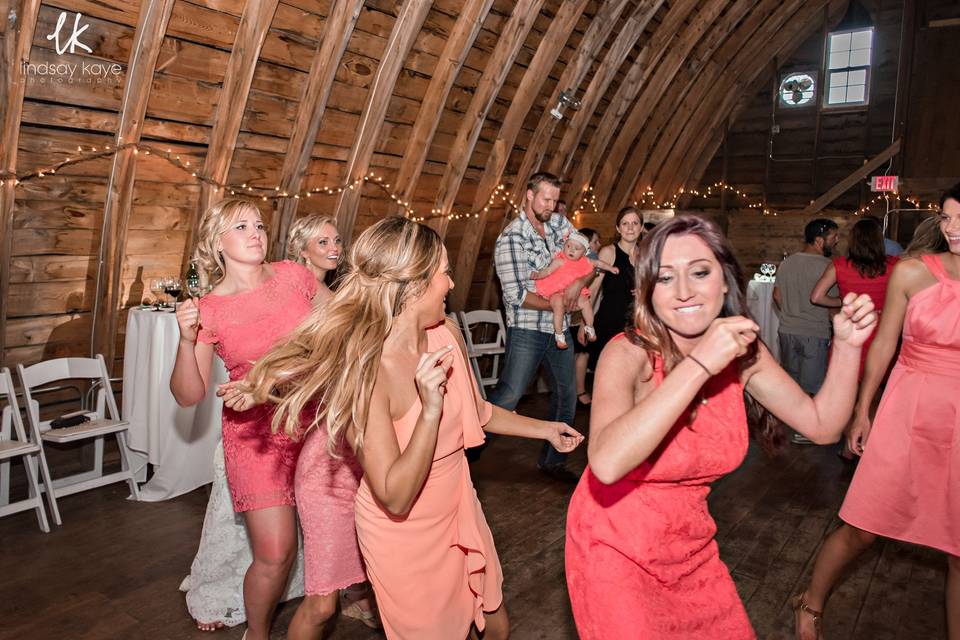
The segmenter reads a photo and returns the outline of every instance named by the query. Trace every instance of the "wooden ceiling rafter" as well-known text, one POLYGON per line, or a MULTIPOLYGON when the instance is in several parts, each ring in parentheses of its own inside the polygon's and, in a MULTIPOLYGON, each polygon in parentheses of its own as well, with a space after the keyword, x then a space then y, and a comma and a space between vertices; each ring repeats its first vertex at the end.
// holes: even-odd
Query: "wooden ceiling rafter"
POLYGON ((654 190, 658 193, 675 193, 680 186, 690 184, 693 167, 697 164, 699 153, 691 152, 693 139, 700 132, 712 130, 726 119, 734 105, 741 99, 748 87, 753 86, 758 76, 773 55, 781 55, 796 48, 817 29, 821 28, 822 21, 815 18, 827 3, 831 4, 830 16, 835 16, 839 5, 846 6, 848 0, 819 0, 807 2, 793 0, 782 4, 766 22, 760 36, 751 39, 737 56, 738 63, 728 66, 725 73, 718 77, 718 86, 728 86, 726 96, 719 106, 702 102, 684 129, 682 134, 672 141, 672 150, 653 182, 654 190))
POLYGON ((657 27, 651 38, 646 42, 624 78, 603 114, 599 125, 593 134, 585 152, 578 161, 573 178, 564 196, 571 211, 577 207, 592 177, 617 129, 643 87, 647 79, 679 30, 697 5, 697 0, 678 0, 668 11, 663 20, 657 27))
POLYGON ((650 22, 663 5, 666 0, 645 0, 637 6, 612 44, 583 95, 580 107, 568 122, 558 148, 547 165, 547 170, 558 175, 565 175, 569 169, 583 135, 592 117, 630 52, 635 48, 650 22))
POLYGON ((518 0, 509 19, 503 29, 476 88, 474 95, 458 129, 442 179, 434 208, 445 217, 434 218, 433 226, 443 238, 450 222, 447 215, 451 213, 487 114, 500 91, 513 64, 542 7, 544 0, 518 0))
MULTIPOLYGON (((312 62, 302 99, 299 104, 294 128, 288 143, 281 173, 281 189, 289 194, 300 191, 308 167, 336 74, 364 3, 364 0, 342 0, 335 3, 326 21, 323 35, 312 62)), ((277 259, 284 258, 287 234, 297 211, 298 199, 286 198, 279 201, 271 226, 270 243, 272 255, 277 259)))
MULTIPOLYGON (((493 4, 493 0, 476 0, 466 4, 453 27, 423 99, 415 122, 409 137, 396 180, 397 190, 400 194, 400 200, 407 202, 412 200, 417 180, 423 169, 431 144, 444 111, 444 106, 460 70, 469 54, 483 23, 493 4)), ((399 204, 395 204, 393 210, 398 215, 405 211, 399 204)))
MULTIPOLYGON (((202 174, 219 184, 225 184, 228 177, 256 67, 262 47, 280 0, 247 0, 223 79, 202 174)), ((188 236, 183 261, 185 266, 193 252, 193 235, 199 219, 208 208, 223 197, 223 190, 202 181, 196 214, 188 228, 188 236)))
POLYGON ((718 17, 728 4, 729 0, 707 0, 691 18, 683 30, 664 52, 653 73, 648 78, 636 101, 621 125, 619 134, 615 137, 594 180, 594 191, 599 197, 599 202, 602 210, 607 210, 611 199, 620 187, 617 181, 629 151, 658 101, 674 79, 681 66, 703 37, 709 33, 718 17))
MULTIPOLYGON (((658 90, 651 82, 651 89, 659 94, 648 109, 648 115, 639 131, 639 137, 624 160, 621 176, 641 176, 640 171, 648 159, 653 146, 689 91, 700 82, 704 81, 703 74, 723 43, 737 31, 737 26, 758 4, 760 0, 741 0, 732 4, 713 27, 708 30, 694 49, 686 55, 685 69, 690 71, 685 82, 683 76, 674 76, 666 86, 658 90)), ((613 188, 606 205, 606 210, 618 210, 627 204, 633 191, 634 181, 620 179, 613 188)))
POLYGON ((137 154, 136 146, 125 146, 140 142, 155 69, 160 50, 173 9, 175 0, 143 0, 131 49, 116 135, 117 150, 113 157, 104 207, 98 265, 97 288, 91 322, 93 327, 91 355, 101 353, 112 370, 118 326, 122 269, 130 215, 134 198, 137 154))
POLYGON ((352 146, 346 169, 344 182, 351 184, 351 188, 345 189, 339 194, 335 208, 340 234, 346 245, 351 238, 363 189, 362 178, 367 174, 396 84, 404 62, 424 22, 432 4, 432 0, 405 0, 395 22, 382 58, 372 80, 357 132, 357 137, 352 146), (352 183, 359 180, 354 188, 352 183))
POLYGON ((560 93, 564 90, 572 90, 576 93, 597 57, 603 50, 604 45, 616 26, 623 12, 629 4, 628 0, 610 0, 601 6, 581 40, 572 60, 565 67, 560 79, 546 104, 534 133, 523 156, 513 189, 513 199, 519 198, 528 176, 539 168, 550 144, 557 122, 549 113, 549 108, 558 102, 560 93))
POLYGON ((455 309, 462 309, 466 302, 485 226, 488 218, 488 211, 484 206, 501 179, 523 124, 560 52, 566 44, 589 0, 568 0, 560 8, 540 42, 536 52, 525 72, 501 126, 476 189, 472 210, 479 211, 478 217, 466 219, 466 227, 457 256, 457 264, 455 270, 455 287, 451 296, 451 306, 455 309))
MULTIPOLYGON (((19 137, 26 82, 22 72, 24 63, 28 61, 39 13, 40 0, 21 0, 4 7, 0 20, 0 30, 4 35, 3 46, 0 50, 0 86, 2 98, 0 124, 2 136, 0 140, 0 169, 5 175, 16 174, 19 137)), ((13 254, 13 232, 16 180, 7 178, 0 182, 0 300, 3 304, 0 310, 0 362, 5 354, 8 301, 10 297, 10 283, 13 254)))

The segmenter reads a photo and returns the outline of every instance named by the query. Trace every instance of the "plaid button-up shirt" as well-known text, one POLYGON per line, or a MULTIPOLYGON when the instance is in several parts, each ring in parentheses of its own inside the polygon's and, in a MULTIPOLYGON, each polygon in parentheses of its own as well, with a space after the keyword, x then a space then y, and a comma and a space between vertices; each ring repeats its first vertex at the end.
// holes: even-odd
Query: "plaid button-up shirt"
MULTIPOLYGON (((522 211, 520 216, 509 224, 497 239, 494 256, 496 271, 501 283, 507 326, 550 333, 554 333, 552 312, 521 308, 527 293, 537 294, 530 276, 531 271, 546 267, 563 244, 565 235, 575 230, 567 218, 555 213, 544 225, 545 237, 540 235, 526 217, 526 213, 522 211)), ((568 327, 569 314, 565 314, 563 326, 568 327)))

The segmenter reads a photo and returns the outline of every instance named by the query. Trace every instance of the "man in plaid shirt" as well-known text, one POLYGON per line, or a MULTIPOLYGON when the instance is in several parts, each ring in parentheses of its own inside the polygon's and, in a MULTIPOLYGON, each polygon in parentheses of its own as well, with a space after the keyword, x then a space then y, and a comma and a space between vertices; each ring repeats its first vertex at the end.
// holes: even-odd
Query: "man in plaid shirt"
MULTIPOLYGON (((534 270, 544 268, 562 247, 566 234, 576 230, 565 217, 555 213, 561 182, 556 176, 543 172, 532 175, 528 182, 522 212, 504 230, 497 239, 494 257, 497 274, 501 282, 507 325, 506 354, 499 380, 489 399, 494 405, 513 411, 541 365, 545 364, 551 392, 550 419, 572 425, 576 406, 575 358, 573 349, 559 349, 554 338, 553 315, 549 301, 537 295, 529 273, 534 270)), ((538 463, 539 470, 558 480, 575 483, 579 478, 565 467, 565 456, 545 442, 538 463)), ((589 280, 589 276, 570 284, 564 293, 567 310, 574 310, 581 288, 589 280)), ((569 314, 565 314, 563 325, 567 343, 572 344, 573 338, 568 328, 569 314)))

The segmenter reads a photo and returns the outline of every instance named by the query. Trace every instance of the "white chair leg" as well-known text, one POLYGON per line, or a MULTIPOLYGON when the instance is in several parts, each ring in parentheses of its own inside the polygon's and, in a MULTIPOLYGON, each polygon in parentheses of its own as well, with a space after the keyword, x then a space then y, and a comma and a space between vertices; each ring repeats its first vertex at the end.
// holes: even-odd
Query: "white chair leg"
POLYGON ((133 499, 139 501, 140 499, 140 492, 130 464, 129 456, 129 452, 126 441, 126 432, 119 430, 116 434, 121 460, 122 469, 127 472, 129 478, 128 483, 133 499))
POLYGON ((41 530, 46 533, 50 533, 50 527, 44 507, 37 477, 37 468, 36 459, 40 454, 36 453, 25 457, 24 462, 24 467, 27 475, 30 497, 35 500, 35 509, 41 530))
POLYGON ((62 521, 57 502, 52 480, 43 449, 40 452, 32 463, 39 466, 40 475, 43 481, 49 509, 54 522, 58 526, 62 525, 62 521))
POLYGON ((94 464, 95 477, 103 477, 104 442, 105 438, 103 436, 95 437, 94 464))

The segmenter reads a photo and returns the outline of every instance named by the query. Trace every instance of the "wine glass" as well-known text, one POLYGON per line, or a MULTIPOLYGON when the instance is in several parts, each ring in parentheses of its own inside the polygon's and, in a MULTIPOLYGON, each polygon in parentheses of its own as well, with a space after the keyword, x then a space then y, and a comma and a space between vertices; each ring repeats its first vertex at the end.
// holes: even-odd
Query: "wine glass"
POLYGON ((200 283, 199 279, 194 279, 188 278, 186 282, 186 289, 188 294, 191 298, 195 298, 200 297, 203 292, 204 287, 200 283))
POLYGON ((164 292, 164 278, 154 278, 150 280, 150 291, 155 295, 155 299, 153 311, 159 311, 161 307, 161 296, 164 292))
POLYGON ((166 277, 164 290, 173 300, 173 309, 176 310, 177 301, 182 292, 183 286, 181 280, 175 276, 166 277))

